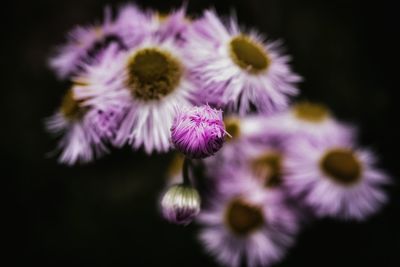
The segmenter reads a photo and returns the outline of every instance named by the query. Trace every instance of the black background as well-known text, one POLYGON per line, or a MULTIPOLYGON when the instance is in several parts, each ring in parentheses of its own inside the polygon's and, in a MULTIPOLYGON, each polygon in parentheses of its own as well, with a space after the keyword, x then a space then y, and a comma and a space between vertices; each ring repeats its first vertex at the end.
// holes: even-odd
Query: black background
MULTIPOLYGON (((53 158, 46 157, 46 153, 53 149, 57 143, 43 130, 43 119, 52 114, 68 85, 58 81, 46 65, 46 61, 53 48, 64 40, 66 32, 77 24, 86 24, 102 17, 104 4, 110 4, 115 7, 118 1, 88 0, 66 1, 15 1, 2 4, 1 94, 2 121, 0 135, 2 176, 5 186, 3 191, 6 196, 2 219, 7 224, 3 241, 6 246, 5 266, 24 264, 31 265, 78 266, 217 266, 212 258, 206 255, 196 240, 197 227, 193 225, 183 228, 168 224, 160 219, 157 208, 158 194, 164 183, 163 176, 171 155, 154 155, 147 158, 143 152, 133 153, 127 149, 115 151, 110 155, 89 165, 70 168, 58 165, 53 158)), ((301 85, 302 98, 324 102, 342 119, 360 125, 360 144, 374 149, 382 161, 380 166, 398 181, 399 169, 399 153, 398 84, 398 9, 388 1, 375 1, 369 4, 364 1, 277 0, 215 1, 187 1, 189 13, 198 14, 203 8, 214 6, 220 14, 228 14, 235 9, 241 24, 256 28, 273 39, 282 38, 288 51, 293 57, 292 64, 295 70, 306 78, 301 85)), ((399 190, 395 185, 388 188, 390 202, 380 213, 364 223, 347 223, 325 220, 314 223, 302 231, 297 243, 278 266, 400 266, 400 228, 399 190)), ((140 6, 156 8, 162 11, 178 6, 182 1, 138 1, 140 6)))

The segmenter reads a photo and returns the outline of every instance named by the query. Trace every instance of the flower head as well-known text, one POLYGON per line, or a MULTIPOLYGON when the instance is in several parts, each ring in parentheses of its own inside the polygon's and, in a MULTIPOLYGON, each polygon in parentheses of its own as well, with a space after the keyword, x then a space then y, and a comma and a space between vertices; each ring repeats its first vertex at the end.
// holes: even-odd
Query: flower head
POLYGON ((301 137, 307 139, 311 142, 325 142, 325 140, 333 138, 336 139, 340 138, 344 141, 352 142, 356 134, 356 128, 353 126, 337 120, 328 107, 320 103, 305 101, 299 101, 286 110, 275 114, 264 119, 262 123, 262 131, 271 133, 271 135, 282 136, 286 138, 293 137, 301 137))
POLYGON ((126 111, 114 140, 113 144, 119 147, 129 143, 135 150, 143 146, 147 153, 168 151, 171 147, 170 138, 170 129, 174 118, 177 113, 177 106, 187 107, 192 105, 194 86, 188 76, 186 67, 185 58, 180 55, 179 50, 172 40, 166 40, 161 42, 153 38, 145 40, 137 46, 124 53, 115 53, 112 46, 104 54, 103 64, 89 65, 83 79, 90 81, 91 86, 78 87, 75 91, 77 97, 84 103, 90 103, 98 107, 114 105, 121 107, 126 111))
POLYGON ((265 42, 263 37, 255 32, 245 33, 240 30, 236 20, 231 19, 229 25, 224 25, 218 16, 212 11, 206 11, 202 18, 193 23, 192 29, 188 35, 188 55, 192 60, 192 74, 198 79, 198 85, 202 88, 200 97, 209 103, 226 108, 243 115, 255 110, 261 113, 270 113, 286 108, 289 102, 289 97, 298 94, 296 83, 302 79, 292 71, 288 65, 289 57, 281 54, 279 42, 265 42))
POLYGON ((174 10, 167 14, 162 14, 157 12, 153 15, 151 19, 151 23, 153 27, 154 34, 161 40, 169 39, 173 39, 177 45, 182 46, 186 44, 186 35, 190 27, 191 22, 190 21, 186 14, 186 8, 185 4, 177 10, 174 10))
POLYGON ((382 172, 375 167, 375 159, 372 153, 366 150, 359 149, 355 148, 353 144, 340 139, 330 138, 324 142, 312 143, 304 139, 291 141, 292 145, 288 146, 288 151, 286 159, 284 163, 287 173, 285 177, 285 184, 290 194, 295 197, 299 198, 319 216, 328 216, 346 219, 350 219, 363 220, 377 211, 386 202, 387 198, 386 194, 382 190, 381 186, 389 181, 388 177, 382 172))
POLYGON ((61 151, 59 162, 71 165, 77 162, 89 162, 96 156, 100 156, 108 151, 106 144, 108 136, 115 134, 115 130, 119 122, 118 118, 113 118, 111 123, 103 117, 108 113, 107 117, 114 113, 111 107, 107 109, 98 109, 87 106, 81 106, 80 102, 76 100, 72 88, 67 91, 64 97, 61 106, 57 112, 46 121, 46 126, 49 132, 58 135, 62 136, 59 142, 58 147, 61 151), (99 124, 100 120, 103 123, 99 124))
POLYGON ((222 111, 214 109, 207 105, 199 107, 194 107, 178 113, 174 120, 171 130, 171 138, 173 143, 176 148, 190 158, 204 158, 212 155, 220 149, 223 145, 226 132, 224 126, 222 115, 222 111))
POLYGON ((161 205, 162 213, 165 219, 172 223, 179 224, 187 225, 197 216, 200 211, 200 203, 201 205, 200 197, 196 189, 188 185, 178 184, 179 185, 174 185, 169 188, 162 198, 161 205))
POLYGON ((254 115, 243 117, 228 116, 224 118, 224 123, 226 131, 230 136, 222 148, 214 157, 203 160, 206 167, 207 176, 216 180, 224 179, 221 177, 226 177, 231 180, 231 175, 225 173, 235 172, 242 169, 246 169, 255 174, 255 177, 266 186, 277 186, 281 184, 283 171, 282 166, 282 162, 284 159, 284 144, 287 138, 284 135, 271 132, 264 125, 266 118, 260 115, 254 115))
MULTIPOLYGON (((222 264, 232 267, 237 267, 245 260, 248 266, 268 266, 282 258, 286 249, 292 245, 294 241, 294 236, 298 230, 298 223, 295 215, 285 202, 281 191, 265 191, 251 182, 246 184, 240 182, 235 188, 213 198, 212 205, 201 212, 198 220, 202 227, 199 238, 207 250, 222 264)), ((244 177, 240 177, 248 181, 252 181, 244 177)), ((237 180, 236 177, 233 182, 238 181, 239 176, 237 180)))
POLYGON ((112 13, 110 8, 105 9, 104 21, 100 24, 84 26, 78 26, 69 32, 67 42, 57 48, 56 53, 51 57, 49 62, 50 66, 60 78, 69 78, 79 73, 82 69, 82 65, 92 63, 98 56, 102 54, 105 49, 111 45, 116 45, 119 51, 124 51, 140 42, 147 33, 145 29, 149 28, 145 13, 135 6, 130 4, 120 8, 115 19, 112 19, 112 13))

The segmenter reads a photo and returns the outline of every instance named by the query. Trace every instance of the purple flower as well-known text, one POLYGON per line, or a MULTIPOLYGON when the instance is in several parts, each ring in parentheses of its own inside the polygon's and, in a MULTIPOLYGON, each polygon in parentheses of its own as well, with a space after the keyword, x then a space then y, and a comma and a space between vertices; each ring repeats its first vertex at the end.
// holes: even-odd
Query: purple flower
POLYGON ((91 123, 96 130, 101 136, 103 138, 108 141, 112 141, 115 137, 125 113, 121 107, 110 106, 102 110, 98 109, 96 116, 93 116, 91 123))
POLYGON ((266 126, 265 128, 266 117, 260 114, 256 115, 249 115, 242 117, 231 114, 224 117, 224 122, 227 133, 232 137, 226 140, 230 142, 240 141, 239 142, 244 140, 248 141, 261 142, 265 139, 267 139, 267 143, 271 138, 277 138, 281 135, 270 131, 266 126))
POLYGON ((119 10, 115 20, 112 19, 112 13, 110 8, 105 9, 104 21, 100 24, 85 26, 79 26, 68 33, 68 39, 66 43, 58 47, 56 52, 51 58, 49 62, 50 66, 60 78, 68 78, 79 73, 83 64, 91 63, 95 59, 111 44, 116 45, 121 52, 135 45, 142 40, 147 33, 148 25, 145 14, 135 6, 130 4, 124 6, 119 10))
POLYGON ((288 64, 290 58, 281 54, 279 42, 265 42, 264 37, 253 31, 245 33, 240 30, 236 21, 232 17, 228 26, 224 25, 213 11, 206 11, 202 18, 193 23, 192 29, 188 34, 187 56, 191 59, 191 74, 197 78, 198 84, 201 88, 200 99, 211 104, 223 107, 243 115, 252 111, 252 105, 259 112, 268 114, 286 108, 289 102, 289 96, 297 95, 298 91, 295 84, 301 80, 300 76, 292 72, 288 64))
POLYGON ((244 151, 245 154, 243 158, 245 159, 242 165, 248 172, 252 174, 252 178, 262 187, 271 189, 272 188, 277 188, 281 187, 285 179, 285 171, 283 167, 285 159, 285 151, 279 146, 273 142, 268 145, 263 144, 253 145, 248 146, 244 151))
MULTIPOLYGON (((46 126, 49 132, 58 135, 62 135, 57 148, 62 151, 59 158, 59 162, 71 165, 77 162, 85 163, 108 152, 106 145, 107 136, 115 129, 108 124, 99 125, 96 121, 101 120, 103 114, 113 112, 108 109, 102 110, 81 106, 79 102, 74 98, 73 89, 70 89, 65 95, 60 108, 55 115, 46 120, 46 126)), ((118 120, 114 120, 113 124, 118 123, 118 120)))
POLYGON ((305 204, 311 208, 316 215, 321 217, 326 216, 348 219, 362 220, 378 211, 381 206, 386 202, 387 196, 380 187, 390 180, 383 172, 375 168, 375 158, 371 152, 355 148, 353 144, 339 137, 333 135, 324 142, 310 142, 305 139, 293 139, 288 147, 285 163, 285 168, 287 172, 285 184, 289 192, 292 196, 302 200, 305 204))
POLYGON ((272 181, 281 176, 275 174, 283 172, 280 169, 280 163, 284 158, 284 144, 287 137, 279 133, 270 132, 264 125, 266 118, 261 115, 253 115, 244 117, 230 116, 225 117, 224 121, 226 132, 230 135, 221 149, 215 156, 204 160, 207 176, 216 179, 230 175, 225 175, 226 171, 232 170, 235 171, 242 169, 246 169, 259 174, 259 180, 267 182, 273 176, 272 181))
POLYGON ((323 104, 305 101, 301 101, 292 105, 288 110, 275 114, 264 119, 260 128, 262 132, 267 132, 271 135, 281 136, 287 138, 295 136, 305 138, 312 142, 323 142, 328 139, 333 135, 338 138, 352 142, 356 134, 356 129, 354 126, 338 121, 327 107, 323 104))
POLYGON ((166 15, 162 15, 158 13, 155 13, 152 18, 152 20, 154 35, 161 40, 169 39, 173 39, 177 45, 182 46, 186 44, 186 36, 191 24, 190 20, 186 14, 186 6, 182 6, 182 7, 166 15))
POLYGON ((178 184, 179 185, 174 185, 169 188, 162 198, 161 205, 162 213, 165 219, 172 223, 186 225, 193 221, 200 211, 200 203, 201 205, 200 197, 196 189, 188 185, 178 184))
POLYGON ((220 149, 223 145, 226 131, 225 130, 222 115, 222 111, 214 109, 207 105, 199 107, 195 107, 179 112, 175 118, 171 130, 171 137, 174 147, 190 158, 203 158, 211 156, 220 149))
POLYGON ((88 65, 84 74, 79 79, 91 85, 76 88, 75 93, 78 99, 84 103, 100 107, 117 106, 122 107, 125 112, 113 144, 119 147, 129 143, 135 150, 143 146, 147 153, 168 151, 171 147, 170 138, 170 128, 177 111, 177 107, 187 107, 192 105, 194 86, 187 75, 185 58, 181 56, 178 48, 171 39, 161 42, 152 38, 146 39, 137 46, 124 53, 117 53, 115 47, 111 46, 105 51, 99 64, 88 65))
MULTIPOLYGON (((294 236, 298 230, 298 225, 297 220, 291 210, 286 204, 282 192, 277 190, 271 191, 262 190, 253 183, 239 183, 235 190, 227 191, 212 200, 212 205, 201 212, 199 216, 198 221, 203 228, 200 233, 199 237, 208 252, 216 257, 217 261, 227 266, 234 267, 240 266, 241 261, 246 260, 247 266, 268 266, 278 261, 284 256, 286 249, 294 244, 294 236)), ((245 177, 241 177, 246 181, 251 181, 245 177)), ((241 178, 237 177, 236 181, 241 178)))

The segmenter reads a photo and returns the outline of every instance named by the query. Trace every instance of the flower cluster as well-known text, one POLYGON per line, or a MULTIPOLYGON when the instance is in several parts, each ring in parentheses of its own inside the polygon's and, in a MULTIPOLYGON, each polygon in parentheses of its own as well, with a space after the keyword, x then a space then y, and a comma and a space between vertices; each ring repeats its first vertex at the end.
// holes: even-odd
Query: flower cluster
POLYGON ((231 267, 240 266, 244 261, 249 266, 267 266, 282 259, 288 248, 294 244, 296 235, 303 224, 320 217, 362 220, 377 212, 387 199, 382 187, 391 180, 376 165, 374 153, 358 146, 356 128, 340 121, 322 104, 303 101, 291 104, 291 98, 299 93, 297 85, 302 79, 289 67, 289 56, 282 53, 281 43, 268 40, 259 32, 242 30, 234 17, 224 22, 213 10, 207 10, 198 18, 189 18, 184 7, 165 15, 130 4, 121 7, 113 15, 111 9, 106 9, 102 24, 78 27, 70 32, 67 42, 56 50, 49 63, 58 77, 71 82, 59 109, 46 123, 50 132, 61 136, 58 147, 60 151, 59 162, 70 165, 91 161, 108 152, 110 147, 130 146, 134 150, 142 149, 149 154, 156 152, 167 152, 173 149, 181 153, 171 165, 168 185, 160 200, 161 213, 169 222, 186 225, 195 220, 201 227, 199 239, 220 264, 231 267))

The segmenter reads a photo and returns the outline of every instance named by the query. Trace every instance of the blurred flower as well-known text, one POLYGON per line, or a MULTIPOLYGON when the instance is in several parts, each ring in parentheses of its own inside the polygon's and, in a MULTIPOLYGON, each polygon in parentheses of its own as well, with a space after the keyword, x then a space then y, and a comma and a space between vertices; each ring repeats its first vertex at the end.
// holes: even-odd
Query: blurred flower
POLYGON ((89 64, 111 44, 116 45, 120 51, 124 51, 140 42, 147 33, 145 14, 134 5, 130 4, 122 7, 119 11, 115 20, 112 20, 112 13, 110 8, 105 9, 104 21, 102 23, 88 26, 79 26, 72 30, 68 35, 68 39, 66 43, 58 47, 57 51, 51 58, 49 62, 50 66, 60 78, 67 78, 72 76, 78 74, 81 69, 83 64, 89 64))
POLYGON ((172 223, 186 225, 193 221, 200 211, 200 203, 201 205, 200 197, 196 189, 188 185, 180 184, 171 186, 168 190, 164 195, 161 201, 161 206, 163 215, 165 219, 172 223))
POLYGON ((271 148, 264 148, 251 156, 248 161, 249 167, 253 174, 261 185, 267 188, 271 188, 278 187, 283 183, 283 166, 284 154, 277 149, 271 148))
POLYGON ((211 156, 223 146, 225 135, 225 130, 222 118, 222 111, 214 109, 207 105, 199 107, 193 107, 179 112, 175 118, 171 130, 171 138, 175 148, 183 153, 190 158, 203 158, 211 156))
POLYGON ((240 266, 242 260, 246 260, 247 266, 267 266, 281 259, 284 254, 286 249, 294 243, 294 236, 298 230, 297 220, 294 215, 287 206, 280 191, 261 190, 257 187, 254 187, 254 183, 249 183, 248 186, 240 187, 236 187, 236 192, 231 190, 229 194, 221 194, 213 199, 213 205, 200 213, 198 221, 204 227, 201 231, 199 236, 201 241, 209 252, 222 264, 233 267, 240 266))
POLYGON ((327 107, 321 104, 306 101, 302 101, 293 105, 286 111, 275 114, 263 120, 262 127, 262 131, 267 132, 272 135, 289 137, 294 136, 302 136, 308 139, 309 141, 314 142, 324 141, 333 135, 338 136, 349 141, 353 140, 356 133, 355 127, 338 121, 331 113, 327 107))
POLYGON ((244 117, 241 117, 231 114, 224 116, 224 122, 227 133, 231 136, 226 140, 230 142, 249 140, 247 141, 261 142, 265 139, 269 140, 279 136, 274 136, 272 132, 268 131, 264 125, 266 116, 260 115, 248 115, 244 117))
POLYGON ((292 145, 288 146, 288 151, 285 166, 288 172, 286 176, 285 184, 292 196, 303 200, 306 205, 310 206, 317 216, 329 216, 346 219, 353 219, 362 220, 374 213, 386 202, 387 198, 380 186, 390 181, 385 174, 374 167, 376 160, 372 153, 366 150, 357 149, 350 143, 336 138, 333 136, 323 142, 311 143, 306 140, 292 140, 292 145))
POLYGON ((181 57, 179 50, 171 39, 161 42, 150 38, 145 40, 138 46, 125 53, 116 53, 114 47, 110 47, 105 53, 103 64, 88 66, 86 74, 83 80, 90 80, 92 86, 87 86, 76 88, 75 92, 77 96, 84 104, 90 103, 98 107, 113 105, 124 107, 126 114, 116 137, 112 142, 117 146, 121 146, 128 142, 135 150, 144 145, 146 153, 166 151, 170 149, 170 128, 178 110, 178 106, 182 108, 191 106, 194 88, 187 74, 185 58, 181 57))
POLYGON ((288 96, 296 95, 298 91, 295 84, 301 80, 300 76, 292 72, 288 64, 289 57, 281 55, 278 41, 265 43, 263 37, 253 31, 246 33, 241 31, 235 19, 231 19, 229 25, 225 26, 213 11, 206 11, 202 17, 193 23, 192 29, 188 35, 188 56, 192 58, 191 72, 198 80, 198 85, 202 88, 200 99, 216 105, 225 107, 242 115, 251 112, 254 106, 258 112, 269 113, 286 108, 289 101, 288 96))
POLYGON ((173 39, 177 45, 181 46, 186 44, 186 35, 190 27, 191 23, 190 19, 186 16, 186 5, 165 15, 157 12, 154 13, 151 19, 152 23, 153 30, 155 35, 162 41, 169 38, 173 39))
POLYGON ((62 136, 57 148, 61 150, 61 154, 59 158, 59 162, 71 165, 77 162, 90 162, 95 156, 99 156, 108 151, 104 142, 104 138, 111 130, 104 124, 100 126, 94 121, 100 120, 104 113, 109 113, 113 111, 107 110, 103 111, 86 107, 81 107, 78 102, 74 97, 72 87, 65 95, 60 108, 58 112, 46 120, 46 126, 49 132, 62 136))
POLYGON ((232 137, 226 137, 226 142, 219 152, 213 157, 204 160, 207 176, 216 179, 220 179, 220 177, 231 176, 224 174, 232 170, 246 169, 252 172, 257 173, 262 177, 261 173, 264 172, 265 176, 258 179, 262 180, 269 179, 267 176, 272 175, 273 169, 267 170, 269 167, 263 165, 262 162, 266 164, 268 153, 275 154, 276 163, 280 162, 278 155, 283 153, 284 144, 286 136, 279 133, 269 132, 267 128, 264 126, 265 116, 256 115, 241 117, 230 115, 224 118, 224 122, 226 131, 232 137))

